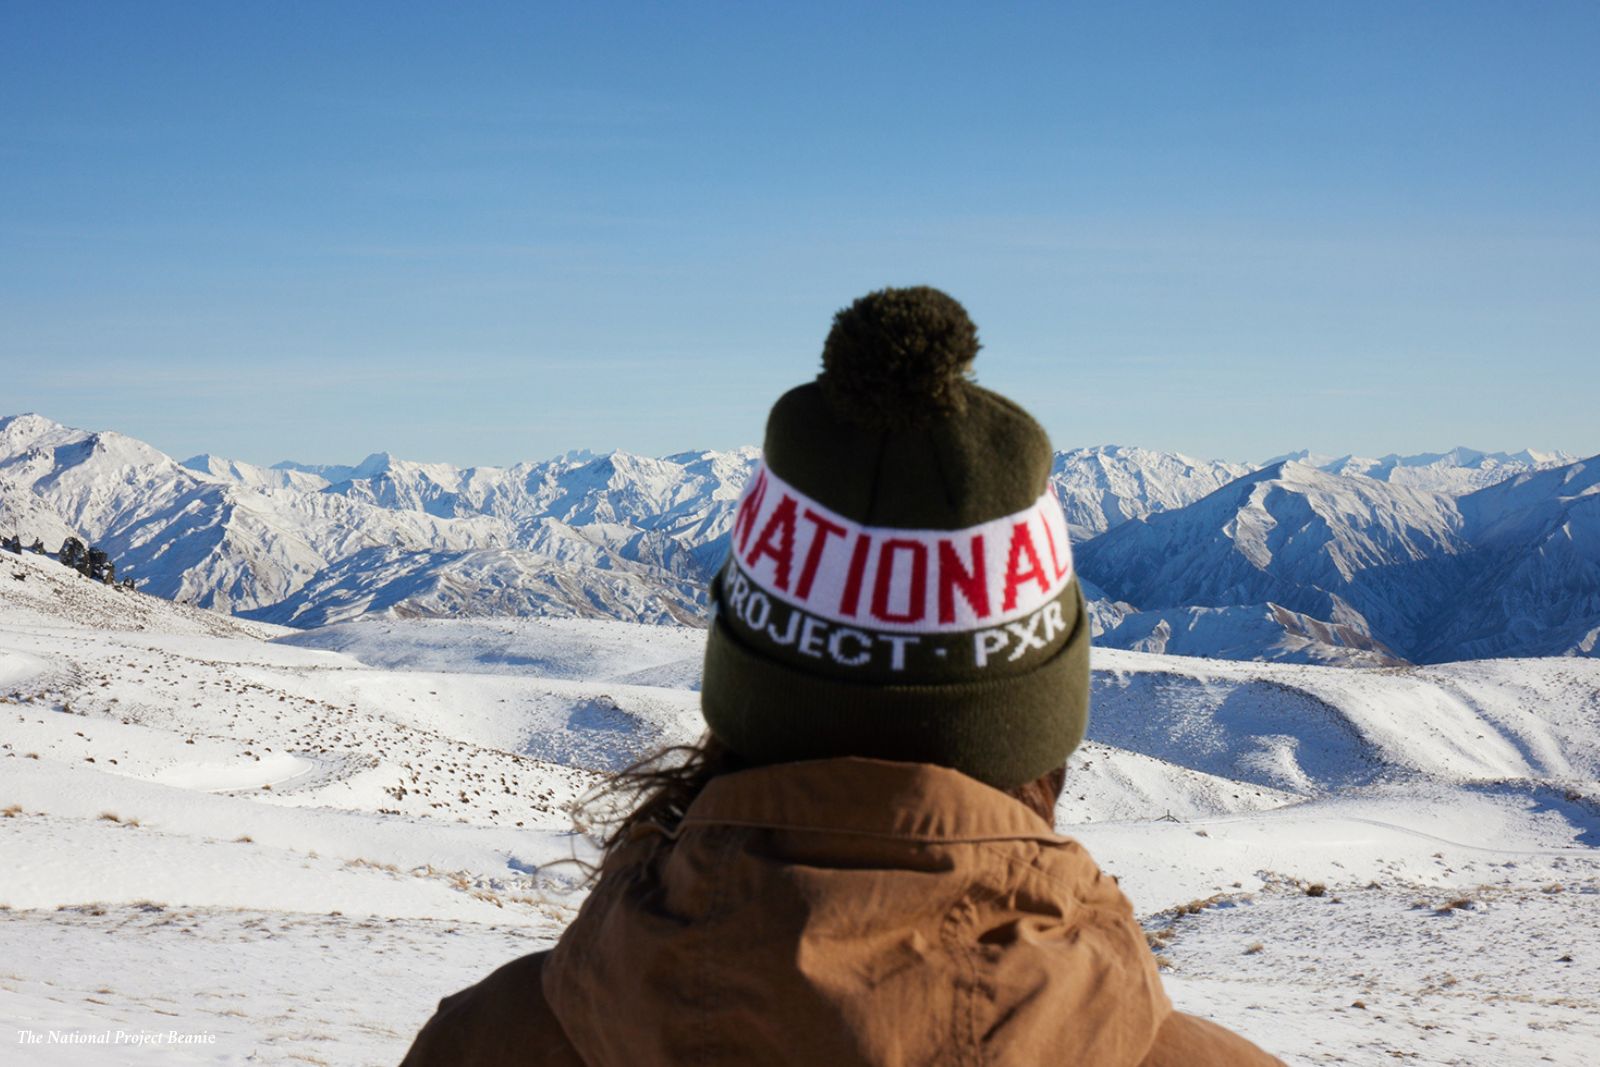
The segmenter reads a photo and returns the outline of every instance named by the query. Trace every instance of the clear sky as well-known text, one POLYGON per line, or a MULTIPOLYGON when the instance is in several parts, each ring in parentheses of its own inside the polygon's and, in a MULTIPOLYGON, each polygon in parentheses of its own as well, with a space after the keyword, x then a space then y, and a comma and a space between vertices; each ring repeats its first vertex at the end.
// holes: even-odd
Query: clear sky
POLYGON ((73 425, 132 433, 179 457, 202 451, 255 461, 353 462, 372 450, 456 463, 505 463, 580 447, 657 453, 758 442, 766 409, 782 389, 812 376, 833 311, 885 284, 936 284, 966 303, 980 329, 979 379, 1028 405, 1061 447, 1118 442, 1239 460, 1299 449, 1370 454, 1451 447, 1600 449, 1600 3, 1072 4, 140 3, 0 0, 0 414, 33 410, 73 425))

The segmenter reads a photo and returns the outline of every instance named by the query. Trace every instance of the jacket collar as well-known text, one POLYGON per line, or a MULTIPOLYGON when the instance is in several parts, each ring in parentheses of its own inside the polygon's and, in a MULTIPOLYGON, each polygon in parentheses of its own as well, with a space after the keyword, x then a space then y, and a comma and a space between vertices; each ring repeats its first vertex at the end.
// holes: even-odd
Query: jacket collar
POLYGON ((708 783, 686 812, 681 826, 723 825, 847 834, 937 843, 1022 839, 1064 844, 1071 840, 1057 834, 1034 812, 1009 795, 954 770, 933 765, 850 757, 779 764, 718 776, 708 783))

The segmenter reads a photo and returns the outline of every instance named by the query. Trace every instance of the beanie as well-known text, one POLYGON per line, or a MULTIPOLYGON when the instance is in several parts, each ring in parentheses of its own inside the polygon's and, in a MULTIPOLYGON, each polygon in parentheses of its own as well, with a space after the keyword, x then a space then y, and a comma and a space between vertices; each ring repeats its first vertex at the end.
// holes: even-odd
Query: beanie
POLYGON ((969 371, 980 344, 963 306, 935 288, 915 287, 874 291, 838 313, 824 346, 821 376, 784 394, 769 413, 762 460, 746 483, 734 513, 729 556, 711 583, 712 615, 700 701, 710 730, 723 744, 755 764, 855 755, 948 766, 1001 789, 1020 785, 1060 766, 1082 738, 1087 724, 1089 625, 1073 567, 1064 513, 1049 483, 1053 453, 1043 429, 1019 405, 972 382, 969 371))

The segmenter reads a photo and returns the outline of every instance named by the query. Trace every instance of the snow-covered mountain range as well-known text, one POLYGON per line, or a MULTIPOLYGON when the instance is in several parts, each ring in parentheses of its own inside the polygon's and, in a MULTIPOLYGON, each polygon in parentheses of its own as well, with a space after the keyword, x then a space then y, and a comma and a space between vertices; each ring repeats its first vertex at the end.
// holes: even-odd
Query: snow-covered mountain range
POLYGON ((1191 505, 1128 522, 1078 547, 1080 570, 1111 599, 1132 605, 1120 617, 1102 616, 1103 640, 1114 646, 1194 654, 1332 662, 1437 662, 1493 656, 1596 655, 1600 626, 1600 462, 1589 460, 1530 470, 1463 496, 1283 460, 1243 477, 1191 505), (1276 628, 1282 639, 1262 647, 1276 628))
POLYGON ((147 592, 197 605, 292 624, 311 625, 387 608, 405 614, 547 614, 613 617, 652 622, 693 622, 703 609, 702 582, 719 557, 731 507, 757 452, 695 453, 660 459, 633 456, 576 454, 501 469, 410 463, 380 453, 351 468, 282 465, 272 469, 206 455, 180 462, 125 434, 77 430, 31 414, 0 419, 0 527, 42 537, 52 548, 69 532, 101 547, 147 592))
MULTIPOLYGON (((377 611, 402 616, 552 616, 695 624, 704 617, 704 583, 722 558, 733 505, 759 454, 754 448, 659 457, 578 452, 502 468, 413 463, 379 452, 352 466, 254 465, 207 454, 179 462, 131 436, 77 429, 28 413, 0 419, 0 531, 42 538, 52 549, 69 534, 96 544, 149 593, 260 620, 304 627, 340 622, 377 611)), ((1471 451, 1367 459, 1295 453, 1256 467, 1117 445, 1058 452, 1052 477, 1068 516, 1100 643, 1122 648, 1229 658, 1374 665, 1511 655, 1596 654, 1600 630, 1600 464, 1559 453, 1471 451)))

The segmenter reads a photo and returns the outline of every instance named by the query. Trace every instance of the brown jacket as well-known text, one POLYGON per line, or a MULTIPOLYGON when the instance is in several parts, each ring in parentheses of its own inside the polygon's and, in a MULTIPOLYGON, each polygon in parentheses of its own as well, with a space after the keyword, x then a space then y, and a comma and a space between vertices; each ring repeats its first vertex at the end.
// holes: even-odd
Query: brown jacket
POLYGON ((1256 1067, 1280 1062, 1226 1029, 1172 1010, 1128 900, 1074 840, 1056 835, 1038 816, 1010 797, 957 772, 928 765, 844 759, 780 765, 718 777, 704 790, 674 834, 641 830, 609 861, 600 882, 554 950, 517 959, 467 990, 446 998, 416 1040, 402 1067, 713 1065, 811 1065, 861 1067, 975 1064, 1116 1067, 1256 1067))

